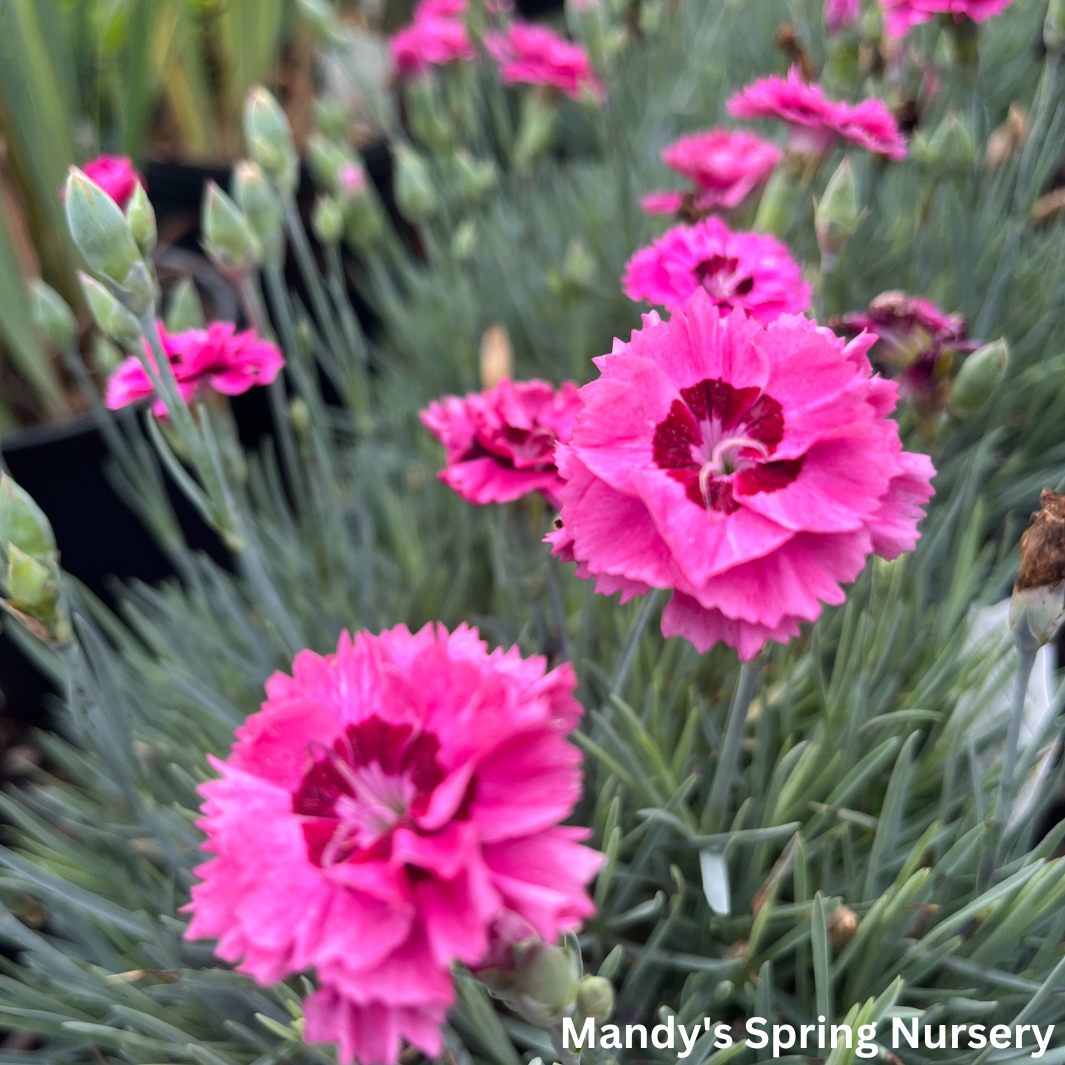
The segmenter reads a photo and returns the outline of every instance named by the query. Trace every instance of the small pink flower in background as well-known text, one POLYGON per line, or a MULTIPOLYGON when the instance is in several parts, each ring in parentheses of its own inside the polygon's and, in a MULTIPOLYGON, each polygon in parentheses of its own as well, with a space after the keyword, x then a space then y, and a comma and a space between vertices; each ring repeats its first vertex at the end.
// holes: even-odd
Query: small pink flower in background
POLYGON ((891 112, 880 100, 868 99, 856 105, 827 98, 818 84, 810 85, 803 80, 797 67, 793 67, 786 79, 775 76, 759 79, 736 94, 727 102, 728 111, 735 117, 749 119, 776 119, 786 122, 790 128, 792 149, 807 154, 824 155, 837 139, 895 160, 903 159, 907 153, 906 143, 891 112))
POLYGON ((662 617, 663 634, 684 636, 701 652, 722 640, 749 661, 769 639, 784 642, 798 634, 800 621, 816 621, 824 603, 840 604, 845 598, 841 585, 855 581, 871 552, 889 559, 913 548, 934 470, 927 456, 903 452, 896 423, 889 417, 896 400, 896 385, 874 376, 865 353, 875 339, 867 333, 849 344, 799 315, 782 317, 766 326, 737 309, 725 317, 700 290, 684 310, 675 311, 667 323, 650 313, 628 344, 615 339, 612 353, 595 360, 602 376, 580 390, 585 404, 569 443, 557 448, 557 462, 564 481, 559 530, 546 537, 562 560, 577 562, 577 576, 595 580, 599 593, 622 592, 622 601, 657 586, 675 592, 662 617))
POLYGON ((102 155, 85 164, 82 168, 83 172, 123 209, 136 188, 137 184, 144 185, 144 179, 134 167, 130 158, 102 155))
POLYGON ((575 384, 566 381, 557 391, 544 381, 513 382, 506 379, 492 389, 462 398, 451 395, 431 404, 420 416, 424 425, 445 446, 447 467, 438 474, 441 480, 471 504, 507 502, 538 490, 556 507, 562 483, 554 463, 555 443, 568 440, 581 405, 575 384))
POLYGON ((913 27, 933 20, 942 15, 951 15, 956 21, 967 18, 978 24, 1000 14, 1010 5, 1011 0, 880 0, 884 15, 887 36, 899 39, 904 38, 913 27))
POLYGON ((627 264, 622 280, 623 292, 633 300, 642 300, 671 309, 683 308, 696 290, 704 290, 716 306, 726 312, 738 306, 765 323, 784 313, 801 313, 810 306, 811 290, 785 246, 774 237, 753 233, 734 233, 716 216, 691 225, 672 228, 648 247, 637 251, 627 264))
MULTIPOLYGON (((760 185, 766 181, 780 160, 780 151, 776 146, 748 132, 717 129, 684 136, 666 147, 661 154, 661 161, 696 185, 692 205, 696 211, 729 210, 738 206, 760 185)), ((683 193, 652 193, 640 201, 647 213, 674 213, 685 203, 683 193)))
POLYGON ((546 27, 515 21, 508 26, 504 32, 493 32, 485 34, 485 45, 499 64, 502 81, 506 84, 526 83, 554 87, 575 99, 580 99, 585 89, 601 100, 604 94, 603 86, 592 67, 588 54, 583 47, 565 39, 546 27))
MULTIPOLYGON (((416 17, 412 23, 392 36, 389 44, 399 74, 403 77, 411 77, 425 73, 431 65, 446 65, 453 62, 468 62, 477 58, 464 21, 460 18, 447 17, 441 14, 427 14, 416 17)), ((439 0, 433 0, 432 8, 440 6, 439 0)))
MULTIPOLYGON (((158 328, 161 344, 171 363, 180 394, 190 402, 202 387, 207 386, 225 395, 242 394, 254 386, 270 384, 284 366, 284 359, 275 345, 259 337, 251 330, 237 333, 232 322, 214 322, 206 330, 196 329, 169 335, 160 322, 158 328)), ((105 404, 112 409, 118 409, 154 395, 153 384, 139 358, 131 356, 122 362, 108 382, 105 404)), ((165 403, 158 397, 152 407, 155 414, 161 417, 166 415, 165 403)))
POLYGON ((450 968, 456 962, 475 965, 501 944, 533 932, 551 943, 595 911, 584 889, 602 862, 599 854, 579 843, 590 831, 561 825, 580 796, 580 753, 566 740, 583 710, 571 695, 577 679, 568 663, 548 673, 543 657, 522 658, 517 650, 489 652, 475 630, 430 624, 413 634, 403 625, 379 634, 341 635, 336 654, 298 653, 290 677, 279 672, 267 681, 264 707, 236 730, 237 741, 227 760, 209 759, 222 778, 203 784, 205 848, 215 856, 199 868, 186 938, 218 937, 217 955, 266 985, 313 967, 320 988, 304 1001, 307 1040, 338 1043, 340 1063, 395 1065, 404 1040, 434 1058, 444 1050, 439 1027, 455 997, 450 968))
POLYGON ((825 0, 823 16, 825 24, 830 34, 838 34, 844 29, 855 25, 859 18, 861 10, 861 0, 825 0))
POLYGON ((339 168, 337 175, 337 184, 339 192, 345 197, 353 197, 362 191, 367 186, 367 178, 364 170, 360 165, 348 163, 339 168))

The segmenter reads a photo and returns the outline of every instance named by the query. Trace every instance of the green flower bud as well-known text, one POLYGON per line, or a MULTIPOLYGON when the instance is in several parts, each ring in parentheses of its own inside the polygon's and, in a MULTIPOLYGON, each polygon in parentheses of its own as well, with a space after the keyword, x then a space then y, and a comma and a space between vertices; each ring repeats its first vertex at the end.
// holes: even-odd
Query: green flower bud
POLYGON ((115 287, 117 293, 124 304, 139 318, 153 315, 155 302, 159 295, 159 289, 153 273, 144 260, 138 260, 133 265, 121 284, 115 287))
POLYGON ((440 105, 434 85, 430 77, 424 76, 412 80, 405 85, 405 97, 410 128, 416 139, 432 150, 442 151, 451 146, 453 140, 447 119, 440 105))
POLYGON ((298 180, 298 162, 288 121, 283 111, 273 96, 263 86, 256 86, 250 92, 246 101, 243 118, 244 132, 250 157, 285 190, 289 192, 295 190, 298 180))
POLYGON ((394 183, 396 203, 402 215, 410 222, 417 225, 426 222, 437 210, 436 195, 427 165, 419 154, 405 145, 398 145, 395 150, 395 170, 394 183))
POLYGON ((336 191, 339 171, 354 160, 352 154, 339 144, 316 131, 308 137, 306 149, 306 161, 312 177, 318 185, 330 191, 336 191))
POLYGON ((918 162, 933 168, 968 170, 973 164, 975 157, 974 140, 970 124, 953 111, 947 114, 930 136, 916 135, 912 147, 912 155, 918 162))
POLYGON ((794 204, 797 179, 788 166, 781 165, 776 168, 770 176, 760 200, 753 225, 753 229, 759 232, 782 235, 786 229, 794 204))
POLYGON ((268 265, 277 266, 281 264, 284 252, 283 206, 277 193, 267 180, 261 168, 253 162, 243 160, 235 167, 233 181, 233 194, 236 202, 244 213, 248 223, 260 242, 263 250, 263 259, 268 265))
POLYGON ((204 313, 196 286, 191 277, 185 277, 178 282, 171 294, 165 320, 165 326, 168 333, 179 333, 191 329, 203 328, 204 322, 204 313))
POLYGON ((143 266, 141 255, 126 218, 116 203, 77 167, 70 167, 64 195, 65 213, 72 238, 92 272, 109 279, 116 287, 121 287, 137 265, 143 266))
POLYGON ((4 472, 0 470, 0 542, 13 544, 27 554, 38 556, 49 556, 57 550, 54 534, 48 518, 28 493, 4 472))
POLYGON ((822 268, 825 272, 833 269, 838 256, 860 224, 865 214, 858 207, 856 188, 849 159, 845 158, 832 176, 815 211, 815 231, 822 258, 822 268))
POLYGON ((347 138, 350 116, 348 107, 341 101, 336 99, 320 98, 314 102, 314 119, 316 127, 326 138, 336 141, 342 141, 347 138))
POLYGON ((149 256, 154 248, 157 238, 156 216, 143 185, 138 181, 134 186, 134 190, 126 206, 126 216, 132 235, 144 256, 149 256))
POLYGON ((365 254, 371 251, 381 243, 385 233, 385 218, 374 194, 367 188, 355 196, 342 201, 345 221, 345 235, 348 242, 357 250, 365 254))
POLYGON ((17 610, 46 622, 55 618, 59 592, 57 577, 53 566, 39 561, 12 542, 7 542, 7 571, 5 579, 8 600, 17 610))
POLYGON ((478 203, 498 185, 498 171, 495 163, 490 159, 475 159, 464 149, 458 149, 453 155, 455 192, 461 201, 468 203, 478 203))
POLYGON ((103 333, 125 347, 134 347, 141 343, 142 335, 137 319, 102 285, 89 275, 79 271, 79 277, 85 297, 96 324, 103 333))
POLYGON ((1045 48, 1051 53, 1057 53, 1065 50, 1065 0, 1050 0, 1043 28, 1043 39, 1045 48))
POLYGON ((573 1001, 577 991, 577 980, 572 957, 566 949, 536 941, 519 944, 513 948, 515 969, 515 990, 548 1009, 561 1011, 573 1001))
POLYGON ((614 990, 610 981, 601 976, 590 975, 583 978, 578 986, 577 995, 577 1009, 580 1016, 585 1018, 606 1019, 614 1009, 614 990))
POLYGON ((247 218, 234 201, 213 181, 208 183, 202 213, 203 244, 208 256, 222 269, 242 274, 255 269, 261 261, 263 253, 262 245, 247 218))
POLYGON ((316 239, 322 244, 327 246, 336 244, 341 238, 344 228, 344 219, 339 205, 333 197, 323 195, 318 197, 311 216, 311 226, 316 239))
POLYGON ((46 337, 54 349, 62 351, 76 334, 76 320, 65 300, 52 288, 39 278, 33 278, 29 280, 30 298, 30 310, 35 325, 42 336, 46 337))
POLYGON ((968 355, 951 385, 947 407, 956 418, 965 419, 982 407, 991 397, 1005 376, 1009 360, 1009 347, 1004 337, 987 344, 968 355))
POLYGON ((594 278, 597 268, 595 259, 591 256, 583 242, 578 238, 573 238, 569 243, 563 261, 562 270, 563 276, 568 283, 577 289, 587 289, 594 278))
POLYGON ((521 117, 514 148, 514 164, 520 168, 527 168, 537 161, 551 144, 555 126, 559 111, 559 106, 554 96, 547 90, 537 87, 526 93, 523 99, 521 117))
POLYGON ((469 259, 475 251, 479 241, 479 236, 476 223, 473 219, 464 219, 456 229, 451 240, 451 251, 454 258, 460 262, 469 259))

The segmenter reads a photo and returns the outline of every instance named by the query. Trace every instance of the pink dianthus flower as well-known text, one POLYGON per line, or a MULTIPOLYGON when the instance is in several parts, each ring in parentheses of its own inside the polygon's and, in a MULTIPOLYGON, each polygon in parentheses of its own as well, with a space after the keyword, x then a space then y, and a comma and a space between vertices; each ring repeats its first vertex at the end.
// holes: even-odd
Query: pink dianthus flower
POLYGON ((499 64, 502 81, 506 84, 526 83, 553 87, 578 100, 586 89, 599 99, 604 93, 602 84, 592 67, 588 54, 583 47, 561 37, 548 28, 515 21, 508 26, 504 32, 493 32, 485 34, 485 45, 499 64))
POLYGON ((927 456, 902 451, 897 425, 889 416, 896 402, 896 385, 874 376, 865 353, 875 338, 865 334, 849 344, 802 316, 784 316, 766 326, 737 309, 724 317, 701 290, 665 324, 652 312, 627 344, 616 339, 612 353, 595 360, 602 376, 580 390, 585 405, 569 442, 555 451, 564 485, 559 530, 546 537, 563 560, 577 562, 577 576, 594 579, 600 593, 621 591, 623 600, 655 587, 674 590, 661 620, 664 636, 684 635, 700 652, 723 640, 749 661, 769 639, 784 642, 798 634, 800 621, 816 621, 824 603, 839 604, 846 598, 841 586, 856 579, 871 552, 889 559, 913 548, 934 470, 927 456))
POLYGON ((113 200, 124 209, 138 184, 144 186, 144 179, 134 167, 130 158, 102 155, 85 164, 82 168, 83 172, 113 200))
POLYGON ((907 156, 906 143, 891 112, 879 99, 867 99, 856 105, 827 98, 818 84, 810 85, 804 81, 797 67, 793 67, 786 79, 775 76, 759 79, 733 96, 727 103, 728 111, 736 117, 750 119, 777 119, 787 123, 791 132, 791 144, 796 151, 820 156, 828 151, 837 138, 874 153, 898 160, 907 156))
POLYGON ((966 17, 973 22, 979 23, 1001 14, 1009 5, 1012 0, 880 0, 884 15, 887 35, 897 39, 904 38, 913 27, 931 21, 941 15, 953 16, 956 22, 966 17))
POLYGON ((765 323, 784 313, 801 313, 810 305, 811 290, 785 246, 773 236, 753 233, 734 233, 716 216, 690 226, 676 226, 630 259, 622 279, 623 291, 633 300, 642 300, 671 309, 685 306, 693 293, 701 288, 718 307, 726 311, 738 306, 765 323))
POLYGON ((412 23, 392 36, 390 46, 399 74, 403 77, 411 77, 425 73, 430 65, 445 65, 458 61, 471 62, 476 56, 465 22, 459 17, 447 17, 453 5, 440 0, 432 0, 425 13, 419 12, 412 23))
MULTIPOLYGON (((158 323, 159 340, 170 361, 180 394, 190 402, 202 387, 207 386, 225 395, 242 394, 255 385, 265 385, 273 381, 284 365, 284 360, 278 348, 249 330, 238 333, 230 322, 214 322, 206 329, 194 329, 176 334, 168 334, 162 323, 158 323)), ((108 382, 105 404, 112 409, 118 409, 153 395, 155 389, 139 357, 131 356, 122 362, 108 382)), ((166 416, 166 406, 158 397, 152 407, 157 416, 166 416)))
MULTIPOLYGON (((776 146, 748 132, 717 129, 683 136, 668 146, 661 153, 662 162, 691 181, 696 187, 691 200, 694 211, 729 210, 738 206, 760 185, 767 179, 780 160, 780 151, 776 146)), ((680 192, 651 193, 641 201, 644 209, 651 213, 675 214, 685 203, 685 194, 680 192)))
POLYGON ((216 954, 265 985, 314 968, 319 989, 304 1001, 307 1040, 338 1043, 341 1063, 394 1065, 404 1040, 436 1058, 443 1048, 439 1027, 455 997, 450 968, 456 962, 474 965, 505 937, 532 929, 548 942, 575 928, 595 909, 583 888, 600 865, 601 855, 579 844, 589 830, 561 826, 580 794, 580 753, 566 739, 582 711, 572 694, 576 677, 568 664, 546 673, 543 657, 522 658, 517 649, 489 651, 474 629, 429 624, 413 635, 403 624, 379 634, 342 634, 335 654, 298 653, 291 677, 279 672, 267 681, 264 707, 236 730, 236 744, 227 760, 208 759, 222 777, 202 785, 204 848, 215 856, 196 870, 203 882, 193 888, 188 939, 217 937, 216 954))
POLYGON ((483 504, 510 501, 538 490, 556 507, 562 483, 554 463, 555 443, 568 440, 581 405, 575 384, 566 381, 557 392, 549 383, 537 380, 521 382, 502 381, 492 389, 464 397, 449 396, 433 403, 421 415, 422 423, 446 448, 446 468, 438 474, 441 480, 470 503, 483 504))

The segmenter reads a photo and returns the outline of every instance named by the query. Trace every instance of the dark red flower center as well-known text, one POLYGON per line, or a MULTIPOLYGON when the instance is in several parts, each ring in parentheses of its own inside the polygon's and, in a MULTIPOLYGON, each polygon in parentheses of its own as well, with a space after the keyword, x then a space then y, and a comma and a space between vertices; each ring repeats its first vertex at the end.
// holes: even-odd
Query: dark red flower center
POLYGON ((498 464, 504 467, 534 472, 545 472, 554 468, 554 449, 558 435, 552 430, 541 426, 525 429, 509 425, 491 433, 479 432, 461 462, 490 456, 498 464))
POLYGON ((695 265, 693 272, 695 279, 712 297, 717 304, 730 310, 735 298, 748 295, 753 289, 755 282, 750 272, 741 268, 737 257, 715 254, 695 265))
POLYGON ((797 476, 805 459, 775 460, 770 459, 785 432, 781 403, 754 387, 737 389, 720 379, 708 379, 680 390, 681 398, 672 402, 668 416, 656 426, 653 442, 653 457, 656 464, 685 486, 687 498, 708 511, 729 515, 739 509, 734 493, 748 494, 776 491, 791 483, 797 476))
POLYGON ((410 815, 424 812, 431 794, 445 775, 436 758, 440 744, 431 733, 415 733, 411 724, 393 725, 373 716, 347 728, 328 749, 322 745, 310 751, 313 760, 293 798, 293 812, 304 817, 303 829, 310 860, 323 867, 343 861, 388 857, 391 832, 401 824, 408 823, 410 815))

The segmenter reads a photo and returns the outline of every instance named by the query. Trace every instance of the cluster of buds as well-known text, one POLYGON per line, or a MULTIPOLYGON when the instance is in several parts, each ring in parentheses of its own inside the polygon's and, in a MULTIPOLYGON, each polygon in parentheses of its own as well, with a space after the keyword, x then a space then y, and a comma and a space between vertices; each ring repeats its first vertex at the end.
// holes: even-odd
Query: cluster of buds
POLYGON ((508 957, 492 959, 496 964, 478 971, 476 975, 493 995, 530 1023, 550 1032, 561 1061, 566 1062, 574 1055, 562 1045, 562 1021, 568 1017, 580 1029, 589 1018, 599 1021, 608 1017, 614 1009, 614 992, 611 982, 603 976, 582 975, 579 951, 569 945, 553 946, 533 937, 509 946, 508 957))
MULTIPOLYGON (((380 244, 385 232, 385 221, 383 212, 363 167, 349 147, 342 140, 346 130, 346 123, 334 122, 327 113, 325 127, 310 136, 307 146, 307 160, 312 175, 319 186, 331 197, 340 213, 344 233, 349 243, 359 251, 366 252, 380 244)), ((327 216, 319 220, 326 223, 327 235, 332 236, 332 218, 327 216)))
MULTIPOLYGON (((78 168, 71 167, 64 193, 65 209, 71 236, 100 287, 136 319, 151 316, 158 293, 158 286, 148 257, 156 241, 155 215, 144 191, 139 185, 129 200, 125 214, 111 197, 78 168)), ((85 293, 94 311, 93 298, 85 293)))
POLYGON ((61 591, 58 562, 59 556, 53 531, 47 518, 29 494, 5 473, 0 472, 0 561, 4 594, 0 604, 32 634, 48 644, 65 644, 72 638, 69 616, 61 591))

